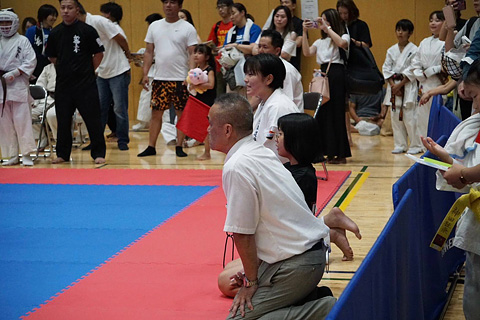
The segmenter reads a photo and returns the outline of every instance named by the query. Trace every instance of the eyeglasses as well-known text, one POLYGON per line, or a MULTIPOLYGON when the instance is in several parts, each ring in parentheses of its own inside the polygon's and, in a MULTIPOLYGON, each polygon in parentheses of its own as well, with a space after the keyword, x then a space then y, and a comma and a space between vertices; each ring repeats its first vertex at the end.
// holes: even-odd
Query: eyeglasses
POLYGON ((225 5, 219 5, 215 8, 218 10, 223 9, 225 9, 229 6, 225 5))

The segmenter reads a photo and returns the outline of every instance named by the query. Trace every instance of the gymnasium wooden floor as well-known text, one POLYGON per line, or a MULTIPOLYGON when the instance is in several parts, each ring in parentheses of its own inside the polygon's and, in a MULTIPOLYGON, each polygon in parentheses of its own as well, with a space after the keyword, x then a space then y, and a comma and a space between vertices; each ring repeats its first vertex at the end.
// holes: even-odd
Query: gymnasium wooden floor
MULTIPOLYGON (((347 262, 341 261, 342 256, 340 251, 334 247, 330 256, 330 270, 352 272, 350 273, 326 273, 322 281, 323 285, 329 286, 338 298, 374 243, 393 211, 391 192, 392 186, 403 173, 412 165, 412 161, 403 155, 394 155, 390 153, 393 148, 393 138, 380 136, 366 137, 353 133, 352 156, 345 165, 328 165, 328 170, 351 170, 352 174, 323 211, 330 210, 353 180, 358 172, 366 166, 369 176, 344 212, 359 225, 363 238, 358 241, 352 234, 348 235, 351 246, 354 251, 355 257, 353 261, 347 262)), ((145 149, 148 143, 148 131, 130 132, 130 151, 119 151, 115 142, 107 142, 107 162, 101 169, 116 168, 157 169, 221 169, 223 165, 224 155, 213 150, 211 160, 205 161, 197 161, 196 157, 203 153, 203 146, 183 149, 189 154, 187 158, 176 158, 174 146, 166 146, 165 142, 160 135, 157 144, 157 156, 138 158, 137 154, 145 149)), ((66 164, 56 165, 63 168, 94 168, 95 166, 88 152, 77 148, 72 151, 72 161, 66 164)), ((445 319, 465 319, 462 310, 462 301, 463 285, 458 285, 445 319)), ((35 168, 52 168, 49 158, 40 158, 35 163, 35 168)), ((321 166, 317 166, 317 170, 321 170, 321 166)))

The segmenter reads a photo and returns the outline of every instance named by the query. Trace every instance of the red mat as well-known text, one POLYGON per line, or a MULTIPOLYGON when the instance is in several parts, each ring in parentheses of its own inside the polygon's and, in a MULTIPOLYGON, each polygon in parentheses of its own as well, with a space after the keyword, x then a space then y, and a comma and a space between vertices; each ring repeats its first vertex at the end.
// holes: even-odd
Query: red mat
MULTIPOLYGON (((1 171, 0 183, 112 184, 167 185, 215 185, 219 186, 171 219, 123 250, 100 266, 71 285, 38 309, 29 314, 25 319, 224 319, 227 315, 231 300, 221 296, 216 284, 217 276, 222 269, 222 263, 225 235, 222 231, 226 212, 225 205, 226 201, 221 186, 221 170, 148 170, 114 169, 6 169, 1 171)), ((328 181, 319 181, 319 204, 328 202, 351 172, 330 171, 328 181)))

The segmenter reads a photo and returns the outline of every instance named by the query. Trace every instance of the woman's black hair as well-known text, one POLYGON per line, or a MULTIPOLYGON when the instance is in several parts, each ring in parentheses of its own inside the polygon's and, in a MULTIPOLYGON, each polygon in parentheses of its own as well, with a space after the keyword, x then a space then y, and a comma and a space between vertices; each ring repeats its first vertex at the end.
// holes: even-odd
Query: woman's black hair
POLYGON ((401 19, 396 23, 395 30, 396 30, 400 29, 404 31, 408 31, 409 33, 413 33, 414 29, 414 25, 410 20, 406 19, 401 19))
POLYGON ((194 49, 194 53, 198 52, 202 53, 206 56, 208 56, 207 64, 213 68, 215 71, 215 67, 216 68, 214 55, 213 55, 211 47, 208 46, 208 45, 201 43, 202 44, 197 44, 194 49))
MULTIPOLYGON (((326 19, 330 25, 333 31, 339 35, 341 37, 345 32, 345 27, 340 18, 338 11, 334 9, 327 9, 321 13, 322 16, 325 15, 326 19)), ((326 39, 328 36, 322 29, 321 31, 322 39, 326 39)))
POLYGON ((155 21, 163 19, 163 16, 161 14, 157 13, 153 13, 149 15, 148 15, 145 20, 148 24, 150 24, 154 22, 155 21))
POLYGON ((294 31, 294 28, 292 20, 292 14, 289 8, 285 6, 277 6, 274 10, 272 16, 272 20, 268 30, 276 30, 276 28, 274 22, 274 18, 278 11, 283 10, 284 10, 285 13, 287 17, 287 23, 285 29, 282 34, 282 38, 286 38, 285 37, 289 32, 294 31))
POLYGON ((58 16, 58 12, 56 8, 52 5, 48 4, 45 4, 40 6, 37 13, 37 17, 38 23, 42 23, 43 21, 47 19, 47 17, 51 15, 58 16))
POLYGON ((185 14, 186 17, 188 22, 193 26, 195 27, 191 13, 188 10, 184 9, 180 9, 179 11, 185 14))
POLYGON ((25 35, 26 31, 26 27, 27 23, 31 23, 33 26, 37 25, 37 20, 34 19, 36 18, 30 17, 26 17, 22 22, 22 34, 25 35))
POLYGON ((348 13, 348 24, 358 19, 360 14, 359 11, 358 7, 356 5, 353 0, 338 0, 336 6, 337 10, 341 7, 343 7, 347 9, 348 13))
POLYGON ((433 11, 429 16, 429 20, 432 19, 435 14, 436 16, 439 20, 445 21, 445 19, 444 14, 442 10, 436 10, 438 11, 433 11))
POLYGON ((279 57, 275 55, 267 53, 260 54, 248 57, 244 65, 244 74, 259 74, 266 78, 269 74, 273 76, 273 80, 268 86, 273 89, 283 88, 283 83, 285 79, 286 75, 286 71, 285 67, 283 63, 279 57))
POLYGON ((283 133, 284 149, 296 159, 299 164, 306 165, 321 161, 323 156, 321 154, 320 129, 317 121, 309 115, 304 113, 292 113, 278 118, 278 127, 283 133))

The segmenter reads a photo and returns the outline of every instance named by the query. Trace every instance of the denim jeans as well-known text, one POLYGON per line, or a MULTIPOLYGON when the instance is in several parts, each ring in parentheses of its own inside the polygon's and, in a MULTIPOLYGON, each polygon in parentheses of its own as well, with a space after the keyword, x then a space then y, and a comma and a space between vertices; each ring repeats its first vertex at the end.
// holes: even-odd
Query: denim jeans
POLYGON ((116 118, 117 126, 116 133, 118 140, 118 144, 129 144, 129 135, 128 137, 129 129, 128 106, 128 88, 131 78, 131 72, 129 70, 119 75, 108 79, 97 77, 97 84, 99 92, 101 111, 101 117, 102 125, 105 130, 108 118, 108 110, 113 102, 114 107, 114 111, 116 118))

